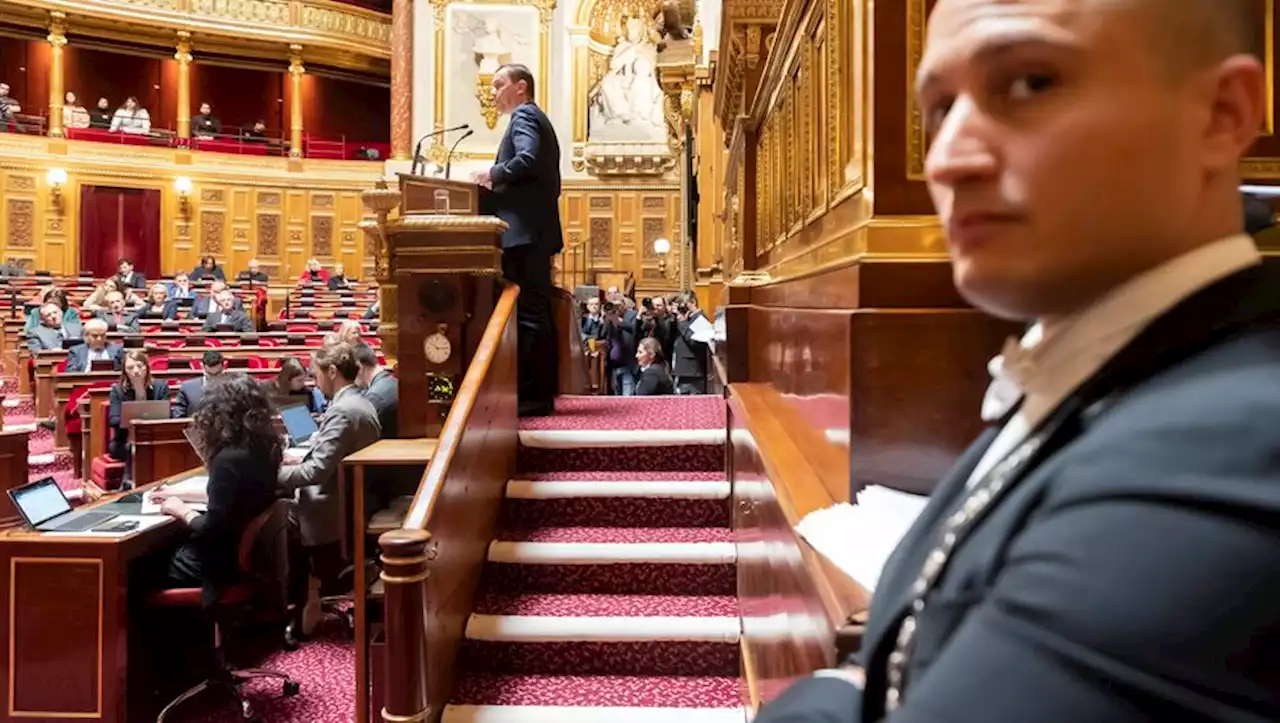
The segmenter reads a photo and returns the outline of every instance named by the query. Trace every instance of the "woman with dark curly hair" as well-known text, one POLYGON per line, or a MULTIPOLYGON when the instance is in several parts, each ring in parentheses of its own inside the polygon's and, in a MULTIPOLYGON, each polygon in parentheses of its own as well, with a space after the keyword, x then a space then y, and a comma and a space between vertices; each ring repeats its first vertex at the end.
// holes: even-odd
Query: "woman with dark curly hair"
POLYGON ((283 454, 281 439, 274 426, 272 406, 267 391, 254 379, 242 374, 226 374, 206 386, 203 399, 192 421, 193 440, 206 464, 208 482, 204 495, 174 495, 160 487, 152 493, 152 499, 161 503, 161 511, 187 525, 191 531, 190 537, 171 559, 166 584, 171 587, 203 586, 205 604, 211 604, 216 598, 216 591, 236 578, 238 545, 243 532, 250 522, 269 507, 276 497, 276 481, 283 454), (202 514, 193 508, 192 503, 207 502, 207 510, 202 514))

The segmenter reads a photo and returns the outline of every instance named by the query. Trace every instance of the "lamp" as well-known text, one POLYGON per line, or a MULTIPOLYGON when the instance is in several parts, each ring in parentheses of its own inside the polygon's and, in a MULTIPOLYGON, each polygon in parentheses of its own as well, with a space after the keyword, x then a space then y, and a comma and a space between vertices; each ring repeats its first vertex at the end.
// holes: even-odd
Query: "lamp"
POLYGON ((174 181, 174 190, 178 195, 180 207, 184 215, 189 213, 190 196, 193 186, 191 178, 184 176, 177 176, 174 181))
POLYGON ((63 202, 62 191, 64 186, 68 180, 68 175, 66 169, 54 167, 48 170, 46 176, 46 180, 50 188, 51 197, 50 200, 53 205, 61 208, 63 202))
POLYGON ((658 269, 660 274, 665 277, 666 276, 667 256, 671 249, 671 242, 665 238, 656 238, 653 243, 653 249, 658 258, 658 269))

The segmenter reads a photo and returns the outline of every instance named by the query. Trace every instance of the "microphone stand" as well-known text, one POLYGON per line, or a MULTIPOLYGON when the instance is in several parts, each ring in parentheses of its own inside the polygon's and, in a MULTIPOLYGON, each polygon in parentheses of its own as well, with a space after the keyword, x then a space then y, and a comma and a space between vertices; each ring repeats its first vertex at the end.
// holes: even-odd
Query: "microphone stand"
POLYGON ((469 130, 469 124, 463 124, 449 128, 438 129, 428 133, 420 138, 415 147, 412 166, 411 167, 411 174, 418 175, 419 168, 425 165, 425 160, 422 156, 422 145, 428 139, 447 133, 462 130, 469 130))
POLYGON ((446 157, 445 177, 446 181, 450 179, 451 169, 451 160, 459 144, 468 137, 472 135, 475 132, 469 129, 468 128, 467 132, 458 137, 451 146, 446 157))

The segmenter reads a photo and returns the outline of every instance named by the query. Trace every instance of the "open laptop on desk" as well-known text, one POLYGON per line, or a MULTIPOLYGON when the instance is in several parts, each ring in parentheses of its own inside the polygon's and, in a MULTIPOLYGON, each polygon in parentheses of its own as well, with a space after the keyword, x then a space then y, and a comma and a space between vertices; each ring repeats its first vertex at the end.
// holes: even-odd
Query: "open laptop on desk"
POLYGON ((152 401, 126 401, 121 404, 121 426, 128 428, 131 421, 136 420, 158 420, 170 418, 170 400, 156 400, 152 401))
POLYGON ((99 509, 73 510, 65 494, 57 485, 53 477, 46 477, 8 491, 11 501, 26 523, 35 530, 46 532, 82 532, 90 530, 109 522, 119 514, 99 509))
POLYGON ((311 438, 318 430, 318 426, 305 404, 283 406, 280 411, 281 418, 286 429, 289 447, 286 451, 286 455, 299 456, 305 456, 310 447, 311 438))

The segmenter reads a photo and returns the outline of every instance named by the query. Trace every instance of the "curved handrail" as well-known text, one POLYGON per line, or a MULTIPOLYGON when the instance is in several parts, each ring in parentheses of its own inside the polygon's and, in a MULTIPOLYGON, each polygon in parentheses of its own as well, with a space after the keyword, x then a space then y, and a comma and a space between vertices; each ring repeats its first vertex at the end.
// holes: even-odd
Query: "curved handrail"
POLYGON ((462 437, 490 368, 496 357, 509 320, 515 312, 520 287, 508 283, 498 300, 447 416, 439 437, 437 447, 424 473, 402 527, 406 529, 426 529, 433 508, 461 443, 462 437))

